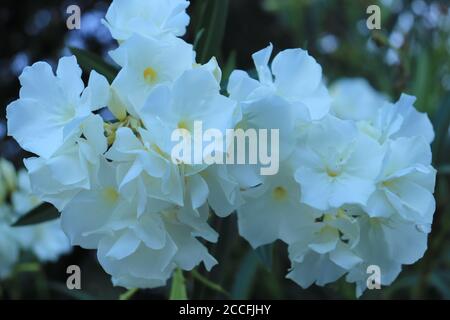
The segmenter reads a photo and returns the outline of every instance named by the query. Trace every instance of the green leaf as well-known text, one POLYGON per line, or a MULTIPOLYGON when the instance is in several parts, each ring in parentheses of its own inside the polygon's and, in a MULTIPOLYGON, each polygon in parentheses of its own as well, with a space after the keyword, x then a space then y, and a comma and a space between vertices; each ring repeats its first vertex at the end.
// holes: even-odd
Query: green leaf
POLYGON ((269 245, 262 246, 255 249, 255 253, 259 260, 268 271, 272 270, 273 256, 273 244, 269 244, 269 245))
POLYGON ((133 288, 128 290, 119 296, 119 300, 130 300, 135 294, 139 289, 137 288, 133 288))
POLYGON ((17 227, 37 224, 59 218, 60 214, 56 208, 52 205, 48 203, 43 203, 18 219, 12 226, 17 227))
POLYGON ((194 50, 197 50, 198 44, 203 35, 205 30, 203 28, 199 30, 196 34, 193 45, 194 50))
POLYGON ((88 73, 92 70, 94 70, 106 77, 110 83, 114 80, 118 72, 118 69, 112 65, 106 62, 99 56, 95 54, 79 48, 69 47, 70 52, 75 55, 80 66, 88 73))
POLYGON ((197 280, 207 287, 215 291, 219 292, 228 297, 230 296, 230 294, 218 284, 211 281, 199 273, 197 270, 193 269, 190 274, 194 277, 193 278, 197 280))
POLYGON ((446 95, 441 101, 439 108, 434 116, 433 124, 435 131, 435 138, 432 144, 433 160, 435 165, 442 163, 444 160, 443 158, 445 154, 444 150, 447 140, 448 130, 450 123, 450 107, 449 109, 450 101, 450 95, 446 95))
POLYGON ((246 255, 242 261, 233 283, 231 294, 232 299, 241 300, 248 299, 251 291, 258 267, 258 261, 253 250, 250 250, 246 255))
POLYGON ((437 272, 436 272, 431 275, 430 282, 431 286, 432 286, 441 294, 442 298, 447 300, 450 299, 450 282, 445 280, 445 275, 437 272))
POLYGON ((450 164, 444 164, 442 165, 437 168, 438 172, 438 174, 443 175, 450 175, 450 164))
POLYGON ((219 57, 225 30, 228 11, 229 0, 204 0, 203 2, 199 3, 196 11, 198 19, 196 22, 197 24, 195 28, 198 40, 196 44, 198 62, 202 64, 206 63, 213 56, 219 57))
POLYGON ((222 86, 225 92, 227 87, 230 75, 236 67, 236 52, 237 51, 233 50, 228 57, 225 65, 222 70, 222 86))
POLYGON ((185 281, 182 270, 178 268, 175 271, 172 278, 172 282, 169 299, 172 300, 187 300, 187 296, 186 289, 185 281))

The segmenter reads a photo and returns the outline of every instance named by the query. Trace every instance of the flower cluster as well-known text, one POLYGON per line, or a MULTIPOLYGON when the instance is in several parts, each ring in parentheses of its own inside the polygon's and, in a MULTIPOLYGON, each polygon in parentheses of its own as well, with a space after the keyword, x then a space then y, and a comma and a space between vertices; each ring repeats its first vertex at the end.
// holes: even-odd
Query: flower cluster
MULTIPOLYGON (((355 282, 358 297, 365 289, 369 266, 376 265, 381 271, 381 285, 388 285, 398 276, 403 265, 413 263, 422 257, 427 247, 427 235, 430 231, 435 205, 433 195, 436 172, 431 165, 430 143, 435 134, 427 116, 416 111, 413 105, 415 98, 403 94, 395 104, 390 102, 361 79, 344 79, 331 86, 329 99, 321 82, 321 67, 302 50, 288 60, 287 50, 277 54, 269 68, 267 64, 271 50, 270 46, 254 55, 255 64, 259 74, 259 83, 238 70, 231 76, 229 88, 231 95, 239 98, 245 120, 249 106, 257 105, 268 99, 282 99, 293 108, 293 124, 286 119, 282 121, 287 137, 291 137, 279 174, 267 178, 257 187, 244 192, 245 204, 238 208, 240 234, 256 247, 279 239, 287 243, 292 266, 288 277, 304 288, 312 284, 323 285, 333 282, 345 275, 348 282, 355 282), (294 96, 299 93, 312 92, 318 100, 294 96), (289 66, 284 75, 280 69, 280 65, 289 66), (267 57, 261 67, 260 56, 267 57), (292 85, 302 85, 292 90, 292 85), (324 92, 321 98, 316 92, 324 92)), ((280 112, 276 105, 271 105, 274 109, 270 119, 280 112)), ((248 113, 250 119, 259 119, 263 117, 248 113)))
POLYGON ((21 251, 29 251, 41 262, 56 261, 60 255, 69 252, 71 248, 68 239, 60 228, 60 224, 58 220, 46 222, 32 226, 16 227, 9 226, 27 212, 40 204, 39 200, 31 194, 30 183, 26 172, 23 170, 16 172, 14 167, 11 163, 4 159, 0 159, 0 279, 9 276, 13 268, 19 261, 21 251))
MULTIPOLYGON (((377 93, 364 80, 342 80, 327 90, 320 65, 303 49, 282 50, 271 62, 272 45, 254 54, 253 58, 258 77, 253 79, 245 71, 235 70, 228 79, 227 96, 220 93, 221 71, 214 57, 204 65, 196 63, 194 48, 182 39, 189 21, 186 9, 190 2, 183 0, 113 0, 104 22, 120 45, 109 54, 121 69, 111 84, 101 75, 92 70, 86 87, 81 79, 81 71, 74 56, 61 58, 55 74, 47 63, 39 62, 25 69, 19 79, 21 83, 20 98, 7 107, 8 132, 23 148, 37 156, 25 160, 33 193, 44 201, 50 202, 60 210, 62 226, 72 244, 97 250, 98 259, 115 284, 130 288, 146 288, 164 285, 176 268, 190 270, 203 262, 208 270, 216 263, 202 241, 216 242, 218 235, 207 223, 212 211, 221 218, 237 211, 239 232, 254 248, 279 239, 287 243, 292 267, 287 276, 303 287, 330 283, 347 273, 347 281, 356 283, 358 295, 364 291, 367 265, 378 265, 382 271, 382 284, 389 284, 396 278, 403 264, 411 264, 423 255, 434 212, 433 186, 436 172, 431 166, 430 142, 433 138, 433 130, 427 116, 414 110, 414 97, 403 95, 396 104, 377 93), (227 129, 279 129, 279 148, 267 147, 279 157, 280 165, 277 175, 259 175, 260 164, 191 164, 172 157, 174 145, 171 134, 178 128, 192 133, 195 121, 201 121, 203 127, 218 130, 225 137, 227 129), (110 121, 100 115, 107 109, 115 119, 110 121)), ((232 147, 214 143, 209 154, 230 154, 232 147)))

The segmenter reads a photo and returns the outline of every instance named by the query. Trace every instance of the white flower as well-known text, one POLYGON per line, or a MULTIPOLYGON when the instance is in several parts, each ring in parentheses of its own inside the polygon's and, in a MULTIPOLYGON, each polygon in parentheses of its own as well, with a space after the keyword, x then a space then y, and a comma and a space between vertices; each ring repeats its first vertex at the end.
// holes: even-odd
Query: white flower
POLYGON ((352 122, 340 120, 332 116, 328 116, 310 128, 306 134, 306 138, 299 147, 297 163, 298 168, 295 174, 295 178, 302 188, 302 202, 321 210, 325 210, 329 208, 338 208, 345 204, 358 204, 365 205, 369 197, 375 190, 375 180, 379 173, 384 155, 384 150, 373 140, 358 132, 352 122))
POLYGON ((343 79, 336 82, 330 91, 333 98, 332 109, 332 113, 341 119, 348 120, 355 120, 360 131, 375 139, 381 143, 385 142, 389 139, 403 137, 422 136, 428 144, 434 140, 434 133, 432 125, 427 115, 419 112, 414 108, 415 97, 403 94, 395 104, 391 103, 386 97, 377 92, 370 86, 366 80, 355 78, 357 79, 343 79))
POLYGON ((402 94, 399 100, 395 103, 395 107, 397 111, 401 116, 403 120, 402 125, 396 133, 391 138, 405 137, 422 136, 429 145, 434 139, 434 130, 431 122, 429 119, 427 114, 419 112, 415 109, 414 104, 416 98, 410 95, 402 94))
POLYGON ((113 0, 106 14, 106 20, 102 21, 109 29, 113 37, 121 42, 131 37, 133 33, 137 33, 141 35, 149 37, 162 38, 168 35, 183 36, 190 19, 186 13, 186 9, 189 5, 189 1, 182 0, 113 0))
POLYGON ((239 232, 254 248, 273 242, 278 239, 288 242, 294 238, 296 239, 312 226, 316 217, 320 216, 320 212, 300 203, 300 189, 293 177, 293 171, 292 166, 289 162, 281 163, 282 170, 276 175, 270 176, 266 176, 261 185, 248 189, 242 193, 245 203, 237 209, 239 232))
POLYGON ((315 283, 322 286, 328 283, 335 281, 349 270, 360 264, 363 260, 354 252, 354 247, 359 243, 360 233, 358 221, 354 218, 347 215, 344 209, 339 209, 335 212, 325 213, 318 220, 307 229, 303 229, 303 233, 299 233, 296 240, 289 242, 289 256, 292 262, 292 268, 287 277, 293 280, 305 288, 315 283))
POLYGON ((217 164, 213 164, 201 172, 201 176, 206 183, 209 191, 207 202, 214 211, 214 213, 220 217, 224 217, 230 214, 238 208, 245 202, 240 191, 241 185, 233 172, 233 169, 229 166, 217 164))
POLYGON ((140 141, 130 128, 120 128, 116 131, 114 143, 104 157, 120 165, 117 167, 118 175, 123 176, 119 184, 119 191, 126 196, 132 198, 136 194, 139 198, 139 212, 142 212, 147 202, 149 197, 166 201, 183 206, 183 189, 180 171, 176 164, 172 163, 171 159, 162 151, 158 145, 159 141, 152 136, 151 133, 141 128, 139 132, 141 139, 140 141))
POLYGON ((321 220, 316 220, 316 225, 298 235, 298 240, 289 243, 289 255, 292 262, 292 268, 287 277, 305 288, 314 283, 321 286, 335 281, 347 273, 346 281, 356 283, 356 293, 358 297, 363 293, 367 286, 366 282, 369 275, 366 269, 370 266, 378 266, 381 271, 381 285, 388 285, 392 283, 401 271, 403 265, 412 264, 422 257, 427 247, 427 233, 418 230, 417 225, 398 216, 387 218, 371 218, 358 206, 340 208, 337 213, 325 214, 321 220))
MULTIPOLYGON (((153 128, 153 134, 158 142, 158 146, 167 154, 171 154, 172 148, 180 142, 171 140, 173 131, 177 129, 182 129, 186 130, 190 133, 192 142, 191 144, 194 148, 196 133, 194 130, 195 122, 201 123, 202 131, 210 129, 218 130, 224 138, 228 129, 233 129, 235 125, 235 119, 236 105, 234 101, 220 94, 220 86, 213 74, 202 68, 196 68, 185 72, 175 81, 171 87, 164 85, 159 86, 152 91, 139 113, 144 125, 148 128, 153 128)), ((221 152, 225 152, 225 147, 222 143, 222 147, 218 147, 211 151, 221 152)), ((202 143, 202 149, 210 143, 203 142, 203 136, 198 136, 202 143)), ((198 161, 204 160, 203 153, 198 161)))
POLYGON ((31 194, 28 176, 24 170, 20 170, 17 174, 11 163, 4 159, 1 159, 2 167, 10 168, 9 175, 0 174, 0 184, 11 183, 15 186, 10 190, 8 196, 12 203, 0 203, 0 278, 7 277, 10 273, 15 264, 19 262, 19 254, 21 250, 26 250, 31 252, 41 261, 56 261, 60 255, 69 251, 71 247, 59 224, 59 220, 51 221, 36 225, 23 227, 11 227, 11 225, 21 216, 40 204, 40 200, 31 194))
POLYGON ((231 74, 228 86, 228 90, 231 98, 240 101, 246 101, 258 99, 267 94, 274 93, 294 104, 297 111, 303 113, 303 117, 309 116, 312 119, 319 119, 328 113, 330 105, 330 99, 322 78, 322 70, 319 64, 305 51, 301 49, 290 49, 282 51, 276 55, 270 67, 269 62, 273 47, 271 44, 266 48, 261 50, 253 54, 253 58, 259 78, 259 82, 250 78, 244 71, 236 70, 231 74))
MULTIPOLYGON (((145 186, 140 194, 144 195, 144 199, 138 201, 144 204, 147 196, 170 202, 181 206, 185 205, 183 198, 186 193, 190 203, 194 209, 203 205, 209 195, 214 210, 221 215, 229 214, 236 206, 239 197, 236 193, 240 186, 228 174, 226 169, 215 166, 207 170, 208 165, 203 163, 197 164, 188 164, 180 162, 173 163, 171 151, 177 142, 171 141, 172 132, 176 129, 184 129, 193 133, 195 121, 201 122, 202 130, 212 128, 221 132, 224 137, 227 129, 233 128, 235 123, 235 103, 219 93, 220 87, 214 75, 203 68, 199 67, 185 72, 182 76, 175 81, 172 86, 160 85, 151 92, 143 107, 139 112, 144 127, 136 128, 139 138, 128 128, 120 128, 116 131, 114 143, 105 156, 109 159, 121 163, 120 169, 126 171, 124 178, 120 183, 121 192, 129 193, 133 190, 139 189, 139 185, 145 186), (208 183, 214 189, 214 193, 208 191, 208 183), (131 181, 135 187, 126 187, 131 181)), ((214 152, 224 153, 224 146, 219 146, 214 152)), ((200 152, 203 162, 203 141, 200 152)))
POLYGON ((432 220, 435 209, 435 201, 433 195, 435 183, 436 171, 431 165, 431 150, 429 146, 422 137, 415 137, 411 138, 399 138, 388 142, 388 148, 381 172, 377 180, 377 188, 370 198, 365 209, 371 217, 389 217, 395 214, 399 214, 404 219, 414 222, 418 224, 431 225, 432 220))
POLYGON ((381 273, 381 285, 389 285, 393 282, 400 272, 403 265, 413 264, 422 257, 427 247, 427 242, 428 234, 419 230, 416 224, 408 221, 396 216, 389 218, 371 218, 366 215, 361 215, 358 219, 360 227, 360 241, 353 251, 365 261, 350 271, 346 278, 347 282, 357 282, 356 290, 357 296, 360 296, 366 288, 367 275, 367 267, 371 265, 376 265, 380 267, 381 273))
POLYGON ((30 67, 26 67, 19 78, 22 86, 19 99, 11 103, 7 108, 8 134, 16 139, 23 149, 49 159, 65 142, 80 134, 82 124, 92 113, 90 112, 96 110, 106 105, 109 95, 109 86, 105 78, 92 70, 90 77, 89 85, 85 90, 81 77, 81 70, 77 64, 75 56, 60 58, 55 77, 50 66, 44 62, 38 62, 30 67), (96 87, 95 91, 90 87, 96 87))
POLYGON ((5 193, 13 191, 16 187, 17 181, 17 174, 13 164, 7 160, 2 158, 0 158, 0 178, 2 183, 1 184, 0 201, 4 200, 4 195, 5 193))
POLYGON ((34 157, 23 160, 28 171, 31 182, 31 188, 34 194, 44 201, 50 202, 56 207, 61 210, 68 201, 78 192, 82 189, 89 189, 91 176, 95 173, 98 167, 99 160, 99 156, 106 151, 107 145, 106 138, 103 131, 103 122, 100 116, 90 114, 81 126, 81 133, 84 137, 73 137, 58 148, 49 158, 43 157, 34 157))
POLYGON ((346 120, 362 120, 373 119, 376 115, 377 110, 382 107, 387 100, 387 97, 386 97, 372 88, 366 79, 360 78, 345 78, 334 82, 330 88, 330 94, 332 98, 331 108, 330 112, 338 118, 346 120))
POLYGON ((98 176, 92 190, 80 192, 65 208, 62 213, 62 224, 73 245, 80 245, 85 248, 98 248, 98 258, 105 270, 112 275, 114 284, 123 286, 144 288, 164 285, 174 269, 178 267, 189 270, 203 261, 208 269, 217 262, 208 254, 206 249, 195 237, 200 236, 210 241, 216 241, 217 235, 205 222, 209 213, 203 209, 199 210, 199 216, 188 221, 177 206, 168 204, 165 208, 157 213, 151 203, 145 207, 142 213, 138 215, 138 195, 130 199, 119 193, 119 186, 117 181, 121 181, 121 177, 115 177, 116 168, 114 164, 102 162, 98 176))
POLYGON ((14 236, 14 232, 8 225, 0 224, 0 280, 9 276, 14 266, 17 262, 19 257, 20 249, 19 243, 17 241, 14 236))
MULTIPOLYGON (((56 261, 61 255, 70 251, 71 247, 67 238, 61 228, 59 219, 46 222, 31 226, 19 227, 14 228, 14 234, 23 249, 33 252, 40 261, 56 261)), ((14 211, 17 216, 24 215, 42 202, 38 198, 31 194, 30 183, 28 175, 23 169, 18 172, 18 187, 11 197, 14 211)))
MULTIPOLYGON (((274 94, 269 94, 255 100, 241 102, 239 105, 242 118, 239 122, 236 127, 245 130, 250 129, 261 130, 261 129, 270 131, 272 129, 278 129, 279 141, 273 141, 279 144, 279 157, 280 161, 288 158, 295 148, 295 142, 298 135, 294 132, 295 126, 296 114, 295 107, 284 99, 274 94)), ((272 152, 273 147, 270 143, 267 147, 268 152, 272 152)))
POLYGON ((110 53, 111 56, 122 68, 112 84, 112 87, 125 105, 129 113, 137 117, 137 112, 142 106, 151 90, 158 84, 170 83, 176 80, 183 72, 192 68, 195 61, 195 54, 191 45, 178 38, 174 38, 169 40, 160 40, 152 38, 147 38, 134 34, 117 49, 110 53))
POLYGON ((2 202, 0 205, 0 280, 9 276, 14 266, 19 260, 20 245, 15 236, 15 231, 9 226, 12 222, 11 217, 12 219, 13 214, 9 206, 2 202))
POLYGON ((41 223, 36 225, 24 227, 16 227, 14 233, 20 244, 22 249, 30 251, 42 262, 55 262, 63 254, 70 252, 71 246, 67 237, 61 229, 60 220, 56 218, 56 220, 41 223))

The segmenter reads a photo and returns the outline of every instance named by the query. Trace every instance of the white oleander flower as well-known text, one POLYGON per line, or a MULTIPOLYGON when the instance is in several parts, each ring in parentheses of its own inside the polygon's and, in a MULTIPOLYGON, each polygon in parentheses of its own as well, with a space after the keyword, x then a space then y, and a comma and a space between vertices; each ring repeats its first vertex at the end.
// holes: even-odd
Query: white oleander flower
POLYGON ((6 195, 8 192, 12 192, 16 187, 17 183, 17 179, 18 179, 16 171, 13 164, 7 160, 2 158, 0 158, 0 179, 1 183, 0 192, 0 203, 5 199, 6 195))
POLYGON ((14 230, 9 226, 13 221, 12 219, 13 215, 10 206, 2 202, 0 205, 0 280, 6 278, 10 275, 13 268, 19 259, 20 249, 20 245, 16 238, 14 230))
POLYGON ((289 255, 292 262, 292 267, 287 277, 291 279, 304 288, 308 287, 313 283, 322 286, 335 281, 346 274, 346 282, 356 283, 356 295, 359 297, 367 287, 368 271, 368 266, 376 266, 380 268, 381 274, 380 285, 390 285, 401 271, 403 265, 412 264, 422 257, 427 247, 427 233, 418 229, 415 223, 405 220, 399 216, 393 216, 389 218, 371 218, 359 207, 340 208, 337 213, 325 214, 320 221, 315 221, 317 225, 298 235, 299 240, 289 243, 289 255))
MULTIPOLYGON (((209 166, 201 172, 201 177, 206 183, 209 191, 207 200, 209 205, 214 211, 214 213, 220 217, 226 217, 238 208, 244 203, 244 200, 240 189, 242 185, 236 177, 237 173, 230 166, 217 164, 214 164, 209 166)), ((243 179, 243 176, 239 177, 243 179)))
POLYGON ((238 111, 242 114, 242 119, 238 123, 236 128, 245 130, 250 129, 261 130, 266 130, 270 132, 272 128, 278 130, 278 141, 275 141, 270 138, 267 145, 268 152, 272 153, 277 148, 273 148, 272 143, 278 143, 278 156, 280 161, 289 157, 295 148, 295 142, 297 137, 294 131, 295 127, 296 117, 295 107, 284 99, 276 95, 269 94, 255 100, 246 102, 240 102, 238 111))
POLYGON ((137 34, 135 34, 118 48, 110 53, 111 56, 122 68, 115 79, 112 84, 113 89, 122 100, 122 104, 126 106, 129 113, 138 118, 138 111, 142 106, 152 89, 159 84, 169 84, 173 82, 187 70, 192 69, 195 62, 195 53, 192 46, 181 39, 175 38, 168 40, 161 40, 153 38, 146 38, 137 34))
POLYGON ((388 148, 381 172, 377 180, 377 189, 370 197, 365 209, 371 217, 383 217, 388 218, 396 214, 400 215, 404 219, 426 227, 431 225, 433 216, 435 209, 435 201, 433 195, 436 175, 436 171, 431 165, 431 148, 422 137, 414 137, 412 138, 399 138, 388 142, 388 148))
POLYGON ((313 226, 315 218, 320 217, 320 211, 315 210, 304 204, 300 203, 300 189, 294 178, 292 164, 287 161, 281 164, 282 169, 278 174, 270 176, 266 176, 260 185, 241 192, 245 202, 237 210, 239 232, 254 248, 271 243, 278 239, 288 242, 302 234, 313 226))
POLYGON ((82 189, 89 189, 91 177, 97 170, 99 163, 100 155, 106 151, 107 145, 106 137, 104 136, 103 121, 100 116, 91 114, 81 125, 81 132, 82 136, 74 137, 67 141, 54 152, 51 157, 32 157, 24 160, 31 182, 31 186, 32 192, 42 200, 52 203, 55 207, 61 210, 68 201, 78 192, 82 189))
POLYGON ((297 170, 295 174, 295 178, 302 188, 302 202, 320 210, 326 210, 330 208, 338 208, 345 204, 355 204, 366 205, 368 199, 375 190, 375 180, 379 174, 385 150, 373 140, 358 132, 353 122, 340 120, 332 116, 328 116, 321 121, 310 127, 304 140, 300 145, 297 154, 297 170))
POLYGON ((302 118, 310 118, 314 120, 320 119, 328 113, 330 106, 330 99, 327 89, 323 83, 321 66, 305 51, 301 49, 289 49, 282 51, 275 56, 269 67, 269 62, 273 47, 271 44, 266 48, 261 50, 253 54, 253 59, 258 75, 259 81, 250 78, 247 73, 239 70, 234 71, 231 75, 228 86, 228 90, 231 98, 240 101, 250 101, 258 99, 268 94, 274 94, 278 95, 294 105, 296 112, 302 115, 302 118))
POLYGON ((19 253, 23 250, 32 252, 39 260, 44 262, 57 260, 61 254, 67 253, 71 247, 59 224, 59 220, 51 221, 36 225, 23 227, 12 227, 11 225, 21 216, 25 214, 42 202, 30 193, 30 183, 26 172, 22 169, 17 174, 11 162, 4 159, 0 159, 1 166, 0 184, 14 186, 8 189, 8 197, 11 201, 6 204, 5 199, 1 199, 0 210, 0 278, 7 277, 13 268, 19 261, 19 253))
POLYGON ((106 14, 106 20, 102 21, 109 29, 113 38, 119 41, 124 41, 131 37, 134 32, 144 36, 157 38, 163 38, 169 35, 180 36, 184 35, 190 19, 186 12, 186 10, 189 5, 189 1, 184 0, 113 0, 106 14))
POLYGON ((332 109, 332 113, 341 119, 348 120, 355 120, 360 131, 375 139, 381 143, 385 143, 389 139, 394 139, 400 137, 422 136, 430 144, 434 138, 434 133, 432 125, 427 115, 419 112, 414 108, 415 97, 403 94, 396 103, 391 103, 388 98, 378 93, 370 86, 366 80, 357 78, 355 79, 343 79, 338 81, 331 87, 330 92, 333 98, 332 109))
MULTIPOLYGON (((198 208, 203 205, 210 195, 210 205, 218 215, 227 215, 236 207, 236 203, 240 201, 236 191, 240 187, 228 174, 226 168, 220 169, 213 164, 210 169, 208 164, 204 163, 203 139, 200 148, 200 163, 191 162, 187 163, 178 158, 172 159, 172 151, 177 142, 171 140, 173 130, 182 129, 192 132, 191 138, 194 139, 196 121, 200 122, 204 131, 211 128, 220 131, 222 136, 226 136, 226 130, 235 127, 235 103, 219 93, 220 88, 216 78, 206 68, 200 67, 187 71, 170 86, 160 85, 153 90, 139 113, 143 126, 135 129, 139 137, 129 128, 120 128, 116 131, 114 144, 106 154, 108 159, 121 163, 120 169, 126 171, 124 179, 120 184, 120 190, 127 193, 133 190, 139 190, 139 186, 145 186, 140 194, 145 197, 138 203, 145 204, 147 195, 157 199, 170 202, 181 206, 186 205, 183 201, 186 196, 194 209, 198 208), (208 184, 215 190, 214 194, 209 191, 208 184)), ((215 147, 211 152, 224 153, 224 144, 215 147)), ((190 145, 194 147, 195 141, 190 145)))
POLYGON ((314 283, 321 286, 336 280, 363 261, 354 251, 355 246, 360 242, 360 231, 358 221, 354 218, 347 215, 343 209, 339 209, 335 212, 325 213, 318 220, 307 229, 304 229, 302 234, 298 234, 298 240, 294 240, 289 243, 289 256, 292 262, 292 267, 290 273, 286 276, 305 288, 314 283))
POLYGON ((117 168, 118 172, 123 172, 123 178, 119 184, 119 191, 130 199, 137 195, 139 198, 139 212, 142 212, 148 200, 149 196, 153 198, 183 206, 183 184, 181 174, 178 166, 171 161, 170 157, 163 153, 157 143, 159 142, 146 130, 140 127, 139 131, 140 139, 136 136, 130 128, 120 128, 116 131, 114 143, 105 155, 106 158, 118 164, 117 168))
POLYGON ((402 94, 398 101, 394 105, 398 114, 402 117, 403 121, 401 126, 397 132, 391 138, 408 137, 419 136, 423 137, 428 144, 431 144, 434 139, 434 131, 433 126, 427 114, 425 113, 418 112, 414 106, 414 102, 416 101, 416 97, 405 94, 402 94))
POLYGON ((22 249, 32 252, 36 256, 39 261, 46 262, 56 262, 61 256, 70 252, 72 248, 67 237, 61 229, 60 219, 56 219, 48 222, 45 222, 31 226, 23 227, 15 227, 14 233, 22 249))
POLYGON ((131 199, 119 192, 119 184, 123 177, 116 176, 117 169, 114 164, 102 161, 98 176, 92 190, 81 191, 64 209, 62 213, 62 226, 74 245, 80 245, 85 248, 98 249, 98 258, 106 272, 111 274, 115 285, 144 288, 164 285, 176 267, 190 270, 202 261, 209 270, 216 262, 208 253, 206 249, 195 237, 199 236, 211 241, 216 241, 217 235, 205 222, 208 215, 207 206, 197 212, 199 217, 187 220, 183 215, 183 209, 168 203, 165 209, 156 212, 151 204, 144 208, 143 212, 138 213, 138 195, 131 199))
MULTIPOLYGON (((236 102, 220 94, 220 86, 213 74, 202 68, 196 68, 185 72, 170 86, 164 85, 159 86, 152 91, 139 113, 143 123, 148 128, 153 128, 155 138, 160 149, 167 154, 172 154, 172 150, 180 141, 172 141, 173 130, 182 129, 191 135, 191 146, 195 148, 195 139, 201 140, 201 150, 193 150, 189 164, 203 164, 207 157, 201 152, 211 142, 204 142, 201 134, 210 129, 218 131, 225 140, 227 129, 233 129, 236 124, 236 102), (201 125, 199 136, 195 130, 196 122, 201 125)), ((210 153, 226 153, 225 142, 214 146, 210 153)), ((184 161, 179 159, 180 163, 184 161)))
POLYGON ((427 242, 428 232, 421 231, 414 222, 407 221, 398 216, 393 216, 389 218, 371 218, 366 215, 361 215, 358 219, 360 227, 360 240, 354 251, 364 262, 351 270, 346 277, 347 282, 356 282, 356 295, 359 297, 367 287, 366 283, 368 278, 367 267, 373 265, 379 266, 381 273, 381 285, 390 285, 396 278, 401 271, 403 265, 409 265, 414 263, 422 257, 427 248, 427 242))
POLYGON ((330 113, 343 120, 355 120, 355 121, 371 119, 375 118, 377 110, 389 99, 372 88, 367 80, 362 78, 345 78, 337 81, 332 84, 329 91, 332 99, 330 113))
POLYGON ((81 77, 81 71, 74 56, 60 58, 55 77, 50 66, 44 62, 37 62, 30 67, 26 67, 19 78, 21 83, 20 98, 7 106, 8 134, 16 139, 23 149, 49 159, 66 141, 80 134, 83 122, 93 114, 91 112, 107 105, 109 94, 109 86, 106 79, 94 71, 91 72, 88 86, 85 90, 81 77))
POLYGON ((9 277, 15 265, 19 261, 20 245, 16 236, 15 231, 11 226, 15 219, 15 215, 10 205, 7 201, 11 194, 16 188, 17 182, 17 175, 13 164, 5 159, 1 158, 0 161, 0 280, 9 277))
MULTIPOLYGON (((33 252, 39 260, 44 262, 51 261, 55 261, 63 254, 68 253, 71 249, 69 242, 60 225, 60 219, 29 226, 21 227, 15 227, 14 233, 20 244, 22 249, 33 252)), ((30 182, 27 173, 23 170, 18 171, 18 187, 11 197, 13 209, 17 216, 21 216, 27 213, 42 202, 37 197, 31 194, 30 182)))

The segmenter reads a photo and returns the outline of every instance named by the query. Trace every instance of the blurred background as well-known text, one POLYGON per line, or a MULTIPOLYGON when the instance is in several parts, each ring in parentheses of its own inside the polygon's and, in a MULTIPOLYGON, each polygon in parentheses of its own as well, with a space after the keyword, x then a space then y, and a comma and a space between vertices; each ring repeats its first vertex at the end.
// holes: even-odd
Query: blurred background
MULTIPOLYGON (((300 47, 308 50, 321 64, 328 83, 343 77, 364 77, 377 89, 396 100, 402 92, 417 96, 416 108, 428 113, 435 127, 436 137, 432 147, 435 167, 439 170, 436 191, 437 208, 426 254, 419 262, 405 268, 393 285, 379 290, 366 291, 362 299, 420 298, 427 299, 450 299, 450 152, 449 135, 450 111, 450 1, 398 0, 369 1, 335 0, 221 0, 225 4, 212 19, 207 10, 209 3, 218 0, 191 0, 189 12, 192 18, 185 40, 205 48, 207 41, 210 49, 198 52, 198 61, 205 62, 211 53, 216 55, 223 70, 225 79, 233 68, 249 70, 253 68, 251 54, 272 42, 276 52, 287 48, 300 47), (366 27, 367 7, 375 3, 381 7, 381 29, 372 31, 366 27), (207 28, 215 28, 214 41, 197 35, 207 28)), ((111 1, 2 0, 0 6, 0 127, 0 156, 13 162, 17 169, 22 167, 22 159, 27 156, 6 133, 5 109, 7 105, 18 97, 19 87, 18 77, 25 66, 43 59, 54 66, 61 56, 70 54, 68 47, 85 49, 109 60, 107 52, 116 46, 101 21, 111 1), (73 3, 81 7, 81 30, 70 30, 66 28, 67 7, 73 3)), ((212 222, 222 235, 218 244, 209 247, 220 263, 207 277, 222 287, 228 293, 221 293, 198 279, 207 273, 199 267, 195 276, 186 272, 189 299, 207 298, 314 299, 354 299, 354 287, 342 280, 325 287, 313 286, 305 291, 284 277, 289 266, 285 246, 281 243, 255 251, 238 235, 234 216, 212 222)), ((0 298, 115 299, 126 290, 113 287, 108 277, 97 263, 94 252, 76 248, 71 254, 65 255, 56 263, 45 264, 36 268, 17 268, 11 277, 0 282, 0 298), (82 272, 82 290, 67 290, 66 285, 66 267, 72 264, 80 265, 82 272)), ((133 298, 138 299, 167 298, 169 287, 159 289, 138 291, 133 298)), ((22 258, 22 264, 34 259, 26 254, 22 258)))

